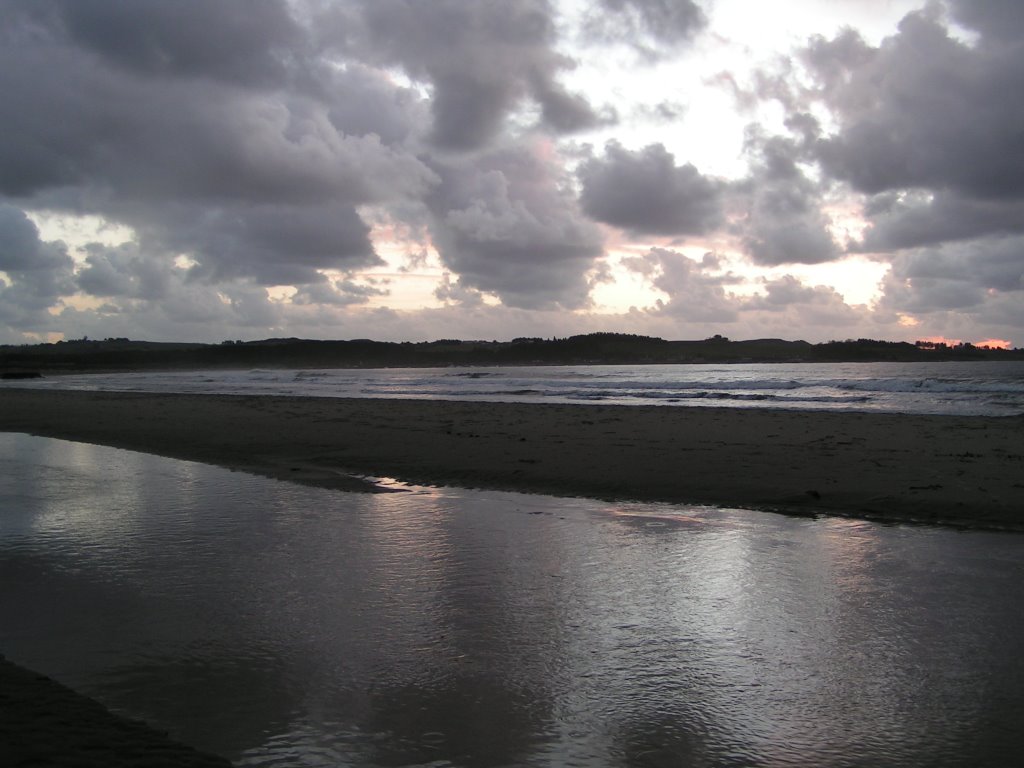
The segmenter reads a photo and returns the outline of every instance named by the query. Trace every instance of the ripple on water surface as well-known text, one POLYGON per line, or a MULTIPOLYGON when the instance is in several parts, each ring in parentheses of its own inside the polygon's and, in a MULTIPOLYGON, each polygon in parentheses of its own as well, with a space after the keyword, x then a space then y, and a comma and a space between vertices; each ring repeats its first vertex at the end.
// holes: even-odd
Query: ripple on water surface
POLYGON ((390 494, 352 495, 267 480, 206 466, 88 445, 0 434, 0 646, 6 654, 196 746, 223 754, 241 765, 816 765, 1010 765, 1024 745, 1017 726, 1024 721, 1024 622, 1016 597, 1024 580, 1024 537, 784 517, 741 510, 636 504, 412 487, 390 494))

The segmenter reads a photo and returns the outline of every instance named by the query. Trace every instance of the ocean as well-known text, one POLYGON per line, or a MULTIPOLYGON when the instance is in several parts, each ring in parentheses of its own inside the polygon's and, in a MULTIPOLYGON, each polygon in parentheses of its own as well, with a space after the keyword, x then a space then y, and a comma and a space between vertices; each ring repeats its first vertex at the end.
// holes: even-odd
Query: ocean
POLYGON ((482 401, 756 408, 885 412, 977 416, 1003 416, 1024 414, 1024 361, 986 362, 682 365, 480 367, 291 370, 287 369, 180 371, 55 376, 39 380, 4 382, 4 386, 121 391, 201 393, 361 398, 415 398, 482 401))

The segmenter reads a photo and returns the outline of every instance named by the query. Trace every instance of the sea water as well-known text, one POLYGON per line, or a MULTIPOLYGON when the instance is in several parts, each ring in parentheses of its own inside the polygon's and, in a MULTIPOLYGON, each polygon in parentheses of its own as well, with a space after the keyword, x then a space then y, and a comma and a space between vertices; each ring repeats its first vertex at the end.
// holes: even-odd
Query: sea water
POLYGON ((356 495, 306 487, 128 451, 15 434, 0 434, 0 652, 177 737, 246 766, 958 766, 977 768, 1019 765, 1024 748, 1024 613, 1024 536, 828 519, 798 519, 744 510, 603 502, 389 484, 394 493, 356 495))
POLYGON ((330 397, 419 398, 478 401, 741 407, 996 416, 1024 414, 1024 361, 984 362, 678 365, 479 367, 365 369, 206 371, 70 375, 37 380, 6 382, 4 386, 123 391, 285 395, 330 397))

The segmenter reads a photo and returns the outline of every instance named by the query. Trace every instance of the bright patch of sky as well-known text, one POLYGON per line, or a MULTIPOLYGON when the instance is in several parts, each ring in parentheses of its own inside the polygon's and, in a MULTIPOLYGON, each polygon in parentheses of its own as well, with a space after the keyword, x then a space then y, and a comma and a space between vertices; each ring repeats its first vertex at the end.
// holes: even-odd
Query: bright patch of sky
POLYGON ((91 243, 100 243, 104 245, 113 246, 131 242, 135 235, 131 228, 98 215, 77 215, 45 210, 27 210, 26 214, 39 230, 40 239, 47 242, 60 241, 64 243, 75 260, 81 262, 86 258, 85 247, 91 243))

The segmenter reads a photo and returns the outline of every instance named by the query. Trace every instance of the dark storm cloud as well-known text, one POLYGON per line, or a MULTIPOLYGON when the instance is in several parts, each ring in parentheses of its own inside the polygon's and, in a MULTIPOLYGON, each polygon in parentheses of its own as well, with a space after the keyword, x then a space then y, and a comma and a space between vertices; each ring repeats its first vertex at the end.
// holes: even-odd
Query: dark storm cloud
POLYGON ((751 174, 749 178, 732 186, 732 197, 744 214, 739 225, 744 250, 757 265, 772 266, 793 263, 816 264, 840 258, 840 251, 829 231, 830 218, 821 211, 823 190, 821 185, 811 180, 800 166, 802 149, 800 143, 783 137, 767 137, 754 129, 748 134, 747 150, 751 163, 751 174))
POLYGON ((242 83, 283 83, 289 79, 290 69, 303 61, 294 54, 304 46, 302 34, 283 3, 242 0, 175 0, 171 2, 139 2, 132 0, 14 0, 8 6, 35 23, 58 43, 67 42, 95 53, 112 64, 134 73, 215 78, 242 83))
POLYGON ((595 225, 581 214, 557 163, 552 161, 548 144, 514 146, 481 156, 437 164, 435 169, 443 181, 427 199, 434 241, 445 266, 460 276, 460 286, 496 294, 508 306, 526 308, 562 307, 573 308, 585 305, 589 289, 584 275, 602 253, 602 239, 595 225))
POLYGON ((40 240, 38 228, 20 209, 0 203, 0 272, 6 274, 6 280, 0 278, 0 324, 15 328, 46 331, 52 318, 47 311, 61 296, 73 292, 72 273, 73 262, 62 243, 45 243, 40 240))
POLYGON ((865 214, 870 224, 861 242, 854 246, 855 250, 867 252, 885 252, 990 236, 1024 232, 1024 200, 1001 200, 965 198, 951 192, 941 191, 936 193, 912 192, 903 194, 885 193, 872 197, 865 208, 865 214))
POLYGON ((1024 291, 1024 237, 1015 236, 905 251, 893 259, 891 272, 887 277, 887 286, 904 298, 912 296, 914 305, 938 308, 951 308, 945 297, 949 292, 948 285, 957 285, 963 289, 957 294, 958 306, 973 306, 992 293, 1016 293, 1019 299, 1024 291), (936 292, 939 287, 944 297, 938 297, 936 292))
POLYGON ((976 29, 989 39, 999 39, 1019 44, 1024 35, 1024 8, 1018 0, 949 0, 953 16, 957 21, 970 28, 976 29))
POLYGON ((557 79, 558 73, 572 67, 572 61, 555 50, 556 36, 552 7, 547 0, 432 0, 363 0, 357 14, 347 10, 338 22, 338 45, 370 61, 402 67, 412 78, 427 82, 432 90, 431 108, 433 119, 431 141, 440 148, 454 150, 477 150, 499 135, 508 116, 528 98, 540 104, 543 124, 559 133, 590 127, 603 120, 581 96, 567 92, 557 79))
POLYGON ((953 38, 940 20, 930 11, 908 14, 899 25, 899 31, 876 48, 867 48, 847 33, 832 41, 814 40, 807 53, 808 65, 825 81, 824 99, 841 123, 838 132, 819 141, 815 151, 826 172, 869 194, 909 188, 941 189, 976 198, 1018 198, 1024 195, 1024 137, 1019 126, 1024 125, 1024 59, 1019 36, 996 34, 1007 22, 1020 23, 1024 5, 989 2, 958 5, 964 19, 978 28, 983 37, 974 47, 953 38))
POLYGON ((10 205, 0 204, 0 271, 11 273, 21 273, 47 269, 68 264, 69 259, 61 246, 54 244, 47 244, 40 241, 38 228, 20 209, 10 205))
POLYGON ((692 164, 676 165, 674 156, 658 143, 634 152, 626 149, 614 141, 606 145, 604 158, 590 158, 579 167, 578 175, 582 184, 581 203, 587 214, 598 220, 636 233, 672 236, 705 234, 721 223, 724 183, 704 176, 692 164))
POLYGON ((611 126, 617 123, 619 119, 618 113, 613 107, 605 106, 596 111, 582 95, 568 92, 559 85, 551 82, 538 82, 535 86, 534 95, 541 107, 544 126, 556 134, 567 134, 601 126, 611 126))
POLYGON ((287 285, 320 282, 318 270, 377 265, 381 263, 369 239, 369 228, 351 206, 324 204, 315 205, 253 204, 240 203, 232 205, 183 205, 163 208, 160 217, 138 218, 141 236, 149 243, 168 253, 193 253, 197 264, 190 272, 192 278, 213 281, 250 277, 265 285, 287 285))
POLYGON ((303 285, 291 299, 293 304, 302 305, 323 305, 340 307, 365 304, 373 297, 388 295, 388 290, 375 285, 356 282, 347 278, 333 280, 325 279, 320 282, 303 285))
MULTIPOLYGON (((243 278, 265 283, 318 281, 320 268, 346 269, 379 263, 356 206, 418 198, 437 179, 406 144, 423 121, 423 98, 359 63, 336 68, 312 57, 313 47, 285 3, 132 3, 115 0, 18 2, 0 2, 0 94, 0 193, 38 207, 99 215, 131 226, 139 237, 140 258, 167 259, 186 252, 197 264, 192 277, 213 280, 243 278)), ((133 263, 120 258, 102 265, 104 270, 124 269, 124 281, 134 281, 133 263)), ((99 264, 80 285, 101 290, 99 264)))
POLYGON ((124 244, 119 246, 105 247, 94 243, 87 247, 84 267, 79 270, 75 279, 80 290, 92 296, 108 298, 125 298, 155 300, 164 298, 177 270, 169 260, 147 258, 140 253, 136 244, 124 244))
POLYGON ((922 315, 957 314, 971 316, 980 322, 1004 326, 1009 333, 1018 332, 1024 317, 1024 237, 1018 235, 997 238, 980 239, 966 243, 956 243, 903 251, 893 258, 891 272, 884 278, 884 294, 880 309, 922 315))
POLYGON ((883 307, 906 313, 923 314, 947 310, 971 310, 980 306, 985 300, 985 293, 975 285, 958 279, 923 277, 905 280, 900 280, 894 277, 888 277, 884 282, 883 307))
MULTIPOLYGON (((822 85, 825 93, 835 93, 849 85, 851 73, 861 68, 871 66, 878 52, 868 45, 857 31, 846 27, 830 40, 820 36, 812 38, 806 48, 800 53, 822 85)), ((796 106, 792 99, 793 84, 762 74, 757 83, 762 97, 772 97, 784 102, 791 110, 796 106)), ((869 108, 872 97, 870 89, 861 88, 859 93, 848 93, 844 99, 849 102, 848 110, 856 104, 861 109, 869 108)))
POLYGON ((6 127, 0 143, 0 193, 27 196, 54 186, 104 186, 114 194, 156 200, 184 197, 306 201, 329 198, 352 203, 373 201, 397 193, 418 191, 430 179, 426 170, 416 159, 382 144, 376 136, 351 136, 334 131, 327 107, 303 96, 268 95, 208 82, 163 82, 158 85, 101 67, 75 51, 9 46, 0 52, 0 88, 7 96, 0 103, 0 120, 6 127))
POLYGON ((0 0, 0 93, 0 194, 51 210, 96 214, 132 227, 137 240, 128 251, 93 249, 80 271, 77 288, 94 295, 140 299, 180 254, 189 258, 188 281, 210 285, 234 280, 314 286, 302 297, 349 300, 359 292, 325 285, 321 269, 349 270, 380 263, 359 207, 380 206, 404 216, 426 200, 441 256, 466 288, 493 292, 516 306, 581 306, 586 300, 586 273, 602 250, 597 229, 581 215, 561 176, 560 159, 535 154, 532 149, 485 151, 523 106, 538 105, 542 126, 559 134, 609 120, 557 80, 574 63, 557 51, 552 8, 546 0, 413 2, 404 0, 340 3, 133 3, 120 0, 0 0), (429 158, 429 142, 446 149, 483 150, 481 155, 443 161, 429 158), (407 88, 389 75, 387 67, 402 69, 416 84, 407 88))
POLYGON ((803 145, 825 174, 867 195, 863 211, 868 225, 860 242, 850 243, 850 250, 872 253, 890 260, 892 267, 883 282, 882 310, 922 314, 961 312, 976 317, 1004 316, 1007 305, 1019 300, 1024 265, 1024 157, 1024 4, 1010 0, 951 0, 905 16, 895 33, 873 48, 850 29, 830 40, 817 38, 801 53, 819 89, 801 94, 792 102, 819 100, 831 110, 837 126, 831 133, 804 133, 803 145), (978 34, 970 43, 952 35, 942 9, 948 9, 951 19, 978 34))
POLYGON ((0 204, 0 271, 4 272, 17 283, 30 282, 34 287, 32 292, 38 295, 49 285, 54 289, 47 296, 57 297, 66 287, 66 280, 70 276, 73 262, 62 242, 41 242, 37 226, 21 210, 9 205, 0 204))
POLYGON ((399 147, 414 137, 419 128, 430 120, 428 105, 413 89, 398 86, 384 73, 357 62, 350 62, 342 69, 320 69, 316 79, 318 90, 327 106, 330 123, 341 134, 356 136, 375 135, 387 147, 399 147))

